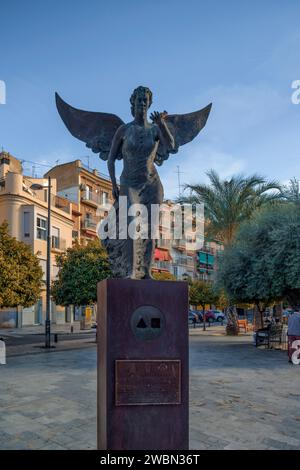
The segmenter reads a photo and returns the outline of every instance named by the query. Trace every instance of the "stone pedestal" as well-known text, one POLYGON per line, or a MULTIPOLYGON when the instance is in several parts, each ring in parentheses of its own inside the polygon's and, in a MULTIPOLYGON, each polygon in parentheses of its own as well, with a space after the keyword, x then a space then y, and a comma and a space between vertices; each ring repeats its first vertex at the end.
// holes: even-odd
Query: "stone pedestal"
POLYGON ((187 282, 119 279, 109 279, 98 283, 98 417, 98 448, 102 450, 188 450, 188 294, 187 282))

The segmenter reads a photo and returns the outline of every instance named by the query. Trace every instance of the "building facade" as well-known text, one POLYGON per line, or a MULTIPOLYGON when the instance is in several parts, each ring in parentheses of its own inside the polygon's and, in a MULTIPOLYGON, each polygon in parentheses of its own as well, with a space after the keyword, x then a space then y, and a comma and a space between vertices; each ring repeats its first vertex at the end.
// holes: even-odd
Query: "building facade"
POLYGON ((205 240, 202 248, 197 252, 196 265, 197 277, 200 279, 210 281, 214 281, 216 278, 217 269, 218 265, 218 256, 222 252, 224 248, 222 243, 216 240, 205 240))
POLYGON ((177 280, 196 279, 197 254, 195 250, 189 249, 190 243, 195 241, 195 234, 191 226, 190 230, 183 231, 181 238, 176 238, 176 234, 174 231, 174 222, 175 218, 174 209, 179 206, 167 199, 164 203, 160 216, 159 233, 156 243, 154 258, 153 272, 168 272, 174 276, 177 280))
MULTIPOLYGON (((77 240, 84 244, 91 240, 96 239, 98 223, 108 214, 104 204, 112 204, 112 185, 109 177, 87 167, 79 160, 55 166, 39 179, 23 175, 21 162, 6 152, 0 152, 0 223, 7 220, 11 235, 30 245, 33 252, 38 256, 45 278, 47 250, 47 200, 48 196, 47 189, 33 190, 32 185, 38 183, 46 186, 50 176, 52 189, 51 212, 51 235, 52 239, 51 258, 51 273, 52 281, 57 276, 56 255, 63 252, 77 240)), ((180 237, 176 236, 174 230, 174 211, 175 203, 167 199, 164 203, 161 213, 155 248, 152 272, 169 273, 179 280, 194 279, 214 280, 217 267, 217 255, 224 247, 216 241, 205 241, 200 250, 190 249, 190 242, 196 241, 192 223, 189 229, 184 231, 180 237)), ((46 306, 44 281, 38 303, 32 307, 15 312, 0 312, 0 326, 24 326, 44 323, 46 306)), ((74 308, 65 308, 52 303, 51 316, 53 322, 62 323, 80 319, 74 308)))
POLYGON ((45 177, 49 176, 56 180, 57 188, 57 194, 75 204, 78 210, 78 215, 77 224, 74 228, 74 237, 84 243, 97 237, 97 224, 105 217, 106 212, 102 207, 108 203, 112 203, 112 185, 108 176, 101 174, 96 170, 92 170, 87 167, 79 160, 55 166, 44 175, 45 177))
MULTIPOLYGON (((47 228, 48 224, 47 209, 48 189, 32 190, 32 185, 37 183, 46 186, 49 180, 28 177, 23 175, 21 163, 7 152, 0 152, 0 223, 8 222, 10 234, 20 241, 27 243, 38 257, 44 274, 40 298, 36 305, 16 311, 9 311, 0 313, 0 326, 22 326, 40 324, 44 324, 46 305, 45 280, 47 253, 47 228)), ((78 226, 78 207, 67 199, 57 195, 56 180, 52 178, 51 223, 51 275, 52 281, 57 276, 56 255, 72 246, 74 227, 78 226)), ((72 320, 67 310, 63 307, 57 306, 52 302, 51 315, 53 323, 62 323, 72 320)))
POLYGON ((181 238, 176 238, 173 233, 174 219, 171 214, 174 211, 175 203, 169 200, 164 203, 163 211, 169 213, 167 217, 160 217, 159 236, 156 242, 154 258, 153 272, 167 272, 173 275, 176 279, 181 280, 191 279, 193 280, 200 279, 210 281, 214 281, 216 277, 218 255, 223 249, 223 244, 215 240, 203 239, 203 244, 198 250, 190 249, 191 243, 195 242, 195 232, 192 222, 189 229, 184 231, 181 238))

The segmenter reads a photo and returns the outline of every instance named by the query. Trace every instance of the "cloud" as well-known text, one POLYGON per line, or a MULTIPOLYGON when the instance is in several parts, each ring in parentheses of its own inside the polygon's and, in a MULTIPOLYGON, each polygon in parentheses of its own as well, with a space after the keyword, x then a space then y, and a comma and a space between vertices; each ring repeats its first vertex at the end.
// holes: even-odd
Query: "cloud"
POLYGON ((169 160, 165 163, 160 172, 166 198, 172 198, 177 197, 179 192, 178 175, 178 166, 179 166, 181 189, 183 189, 184 184, 193 184, 201 182, 208 182, 206 172, 212 168, 216 170, 222 178, 229 178, 234 174, 242 172, 245 167, 245 162, 231 154, 217 150, 208 143, 201 143, 197 144, 190 144, 191 148, 180 155, 176 156, 170 156, 169 160))
POLYGON ((296 112, 289 97, 270 83, 260 82, 249 84, 236 83, 228 86, 221 85, 210 89, 195 98, 195 102, 207 103, 212 99, 213 107, 205 128, 194 141, 181 148, 177 155, 172 157, 165 163, 161 173, 165 189, 166 196, 171 197, 178 194, 177 164, 181 167, 180 182, 193 183, 207 181, 205 172, 211 168, 217 171, 222 178, 228 178, 234 174, 242 172, 248 174, 259 173, 269 178, 275 178, 279 180, 287 180, 293 176, 299 176, 300 172, 298 134, 298 120, 295 116, 296 112))

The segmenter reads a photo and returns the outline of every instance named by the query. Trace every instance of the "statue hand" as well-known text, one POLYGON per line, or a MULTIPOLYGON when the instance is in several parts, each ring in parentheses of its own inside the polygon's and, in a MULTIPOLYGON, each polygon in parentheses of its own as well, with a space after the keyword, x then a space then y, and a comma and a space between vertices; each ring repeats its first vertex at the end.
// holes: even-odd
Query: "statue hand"
POLYGON ((158 125, 164 124, 163 123, 163 122, 166 118, 168 114, 167 111, 162 111, 164 112, 160 113, 156 111, 155 110, 152 114, 151 112, 150 118, 152 121, 158 125))

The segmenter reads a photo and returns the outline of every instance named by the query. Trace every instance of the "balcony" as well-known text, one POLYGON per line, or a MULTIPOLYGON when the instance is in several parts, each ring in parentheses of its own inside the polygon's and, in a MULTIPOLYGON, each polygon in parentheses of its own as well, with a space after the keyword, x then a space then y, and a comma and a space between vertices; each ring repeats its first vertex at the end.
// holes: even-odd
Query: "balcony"
MULTIPOLYGON (((31 187, 34 181, 28 178, 24 177, 22 187, 23 193, 32 197, 46 204, 48 203, 48 192, 46 188, 44 189, 33 190, 31 187)), ((71 205, 70 201, 66 198, 53 194, 51 194, 51 208, 56 208, 68 214, 71 214, 71 205)))
POLYGON ((102 204, 101 203, 100 195, 98 193, 94 193, 91 191, 83 190, 81 196, 81 201, 82 201, 94 207, 97 207, 102 204))
POLYGON ((214 254, 214 249, 206 245, 202 245, 204 246, 198 251, 210 254, 214 254))
POLYGON ((95 219, 91 218, 89 218, 82 221, 82 229, 89 230, 96 232, 97 224, 98 223, 95 219))
POLYGON ((185 239, 174 239, 172 244, 174 248, 178 249, 176 250, 185 251, 186 249, 186 243, 187 243, 185 239))
POLYGON ((165 239, 161 238, 157 240, 157 247, 160 248, 164 248, 169 249, 171 244, 171 240, 169 239, 165 239))
POLYGON ((156 267, 158 269, 169 270, 171 265, 170 266, 170 262, 164 261, 154 261, 154 267, 156 267))
POLYGON ((91 191, 83 190, 81 196, 81 201, 103 211, 107 211, 108 207, 105 207, 107 204, 112 205, 113 201, 107 197, 105 201, 103 199, 103 194, 97 193, 91 191))
POLYGON ((52 197, 52 205, 57 208, 69 214, 70 214, 70 207, 71 209, 70 201, 67 199, 56 195, 52 197))
POLYGON ((210 271, 210 272, 214 270, 214 266, 209 264, 200 262, 200 264, 198 261, 197 265, 197 269, 202 272, 206 271, 206 272, 210 271))
POLYGON ((174 260, 174 264, 175 266, 178 265, 183 266, 189 268, 194 268, 194 259, 191 259, 187 257, 181 256, 174 260))

